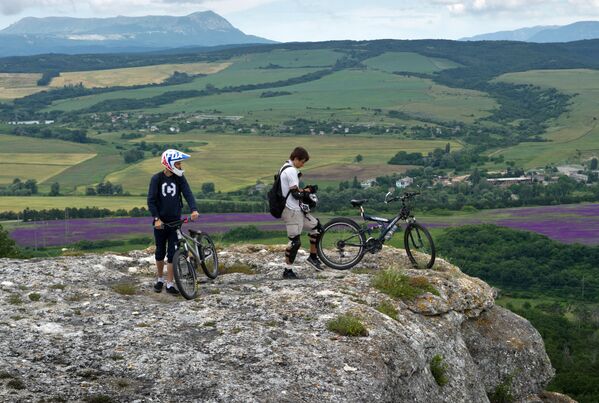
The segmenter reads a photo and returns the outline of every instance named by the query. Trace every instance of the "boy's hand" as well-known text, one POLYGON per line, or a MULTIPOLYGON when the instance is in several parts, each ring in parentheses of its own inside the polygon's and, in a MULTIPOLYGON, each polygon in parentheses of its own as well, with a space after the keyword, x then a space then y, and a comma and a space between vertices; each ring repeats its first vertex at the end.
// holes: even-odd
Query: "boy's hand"
POLYGON ((161 220, 160 219, 156 219, 154 223, 154 227, 157 229, 162 229, 162 224, 163 224, 161 220))
POLYGON ((191 214, 191 220, 194 221, 199 217, 199 213, 197 211, 193 211, 191 214))

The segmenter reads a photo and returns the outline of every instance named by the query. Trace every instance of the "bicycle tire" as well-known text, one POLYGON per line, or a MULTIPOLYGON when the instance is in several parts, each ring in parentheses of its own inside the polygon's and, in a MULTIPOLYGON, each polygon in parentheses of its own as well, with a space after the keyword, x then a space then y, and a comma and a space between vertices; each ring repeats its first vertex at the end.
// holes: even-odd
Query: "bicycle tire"
POLYGON ((322 262, 333 269, 342 270, 346 270, 351 268, 360 262, 364 255, 365 236, 360 227, 356 222, 348 218, 339 217, 331 220, 324 225, 322 232, 317 244, 317 253, 322 262), (348 241, 355 239, 356 243, 352 243, 348 249, 348 241), (350 260, 344 261, 345 257, 350 260))
POLYGON ((404 233, 404 246, 407 254, 412 264, 417 268, 432 268, 436 255, 435 245, 429 232, 425 227, 417 223, 410 223, 404 233))
POLYGON ((196 269, 190 260, 194 256, 188 257, 188 252, 183 249, 178 249, 173 256, 173 272, 175 281, 178 289, 182 296, 188 300, 196 298, 198 294, 197 277, 196 269))
POLYGON ((202 233, 196 239, 200 244, 199 250, 201 259, 201 265, 202 269, 206 276, 214 280, 218 275, 219 268, 218 267, 218 256, 216 248, 211 238, 208 234, 202 233))

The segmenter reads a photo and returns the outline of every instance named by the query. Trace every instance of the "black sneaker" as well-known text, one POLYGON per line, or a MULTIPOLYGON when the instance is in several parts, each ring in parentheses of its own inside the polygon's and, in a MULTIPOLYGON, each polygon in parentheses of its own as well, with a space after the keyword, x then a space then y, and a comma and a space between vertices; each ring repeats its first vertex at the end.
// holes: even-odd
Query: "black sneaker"
POLYGON ((157 281, 153 287, 155 292, 160 293, 162 290, 164 283, 161 281, 157 281))
POLYGON ((178 295, 179 293, 179 291, 173 286, 169 287, 166 287, 166 293, 174 295, 178 295))
POLYGON ((318 271, 323 271, 324 269, 321 262, 318 258, 319 257, 312 258, 314 257, 309 256, 306 260, 307 263, 313 267, 318 271))
POLYGON ((294 273, 292 269, 285 269, 283 274, 283 278, 286 279, 298 279, 297 275, 294 273))

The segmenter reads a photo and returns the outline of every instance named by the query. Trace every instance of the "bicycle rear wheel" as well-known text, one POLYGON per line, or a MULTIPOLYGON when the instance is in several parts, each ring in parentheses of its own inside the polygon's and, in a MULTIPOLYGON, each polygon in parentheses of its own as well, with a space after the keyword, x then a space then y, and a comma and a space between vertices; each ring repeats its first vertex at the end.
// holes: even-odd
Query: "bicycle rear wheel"
POLYGON ((361 261, 364 251, 365 237, 359 225, 351 219, 345 218, 335 218, 324 225, 320 238, 317 245, 317 253, 321 260, 328 266, 334 269, 343 270, 349 269, 361 261))
POLYGON ((180 292, 187 300, 196 298, 198 294, 196 267, 197 265, 193 256, 188 254, 184 249, 178 249, 175 253, 173 259, 173 268, 175 281, 180 292))
POLYGON ((212 240, 208 234, 202 233, 195 240, 200 244, 199 249, 201 260, 201 265, 204 272, 209 278, 214 279, 218 276, 218 257, 216 248, 212 240))
POLYGON ((414 267, 419 268, 431 268, 434 264, 436 252, 432 238, 428 230, 418 223, 410 223, 406 229, 404 235, 404 246, 407 254, 414 267))

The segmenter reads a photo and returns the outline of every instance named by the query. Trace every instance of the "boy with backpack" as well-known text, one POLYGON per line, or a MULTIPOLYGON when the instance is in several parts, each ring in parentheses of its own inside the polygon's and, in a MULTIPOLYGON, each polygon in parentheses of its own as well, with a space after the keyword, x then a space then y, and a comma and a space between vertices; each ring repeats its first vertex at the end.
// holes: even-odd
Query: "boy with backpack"
MULTIPOLYGON (((299 179, 301 175, 299 171, 309 159, 309 153, 302 147, 296 147, 292 152, 289 159, 280 169, 272 189, 269 193, 269 202, 271 209, 271 214, 277 218, 283 218, 285 223, 289 242, 285 254, 287 265, 293 265, 298 251, 301 245, 300 236, 304 227, 308 228, 308 233, 310 241, 310 255, 306 261, 317 270, 323 270, 322 265, 316 254, 316 245, 319 239, 322 226, 318 220, 310 214, 310 207, 314 207, 317 200, 315 196, 317 189, 316 185, 300 188, 299 179)), ((291 268, 285 268, 282 278, 289 279, 294 279, 298 278, 291 268)))
POLYGON ((189 158, 189 155, 173 149, 168 149, 163 153, 161 162, 164 167, 163 171, 152 176, 149 187, 147 199, 148 208, 154 219, 153 223, 156 248, 155 254, 157 273, 157 280, 154 286, 154 292, 161 292, 165 282, 163 275, 165 255, 167 259, 167 269, 166 292, 175 295, 180 293, 173 285, 173 266, 172 261, 178 239, 176 229, 162 224, 180 220, 183 205, 182 196, 184 196, 192 212, 191 219, 195 221, 199 216, 195 199, 187 181, 183 174, 182 161, 189 158))

